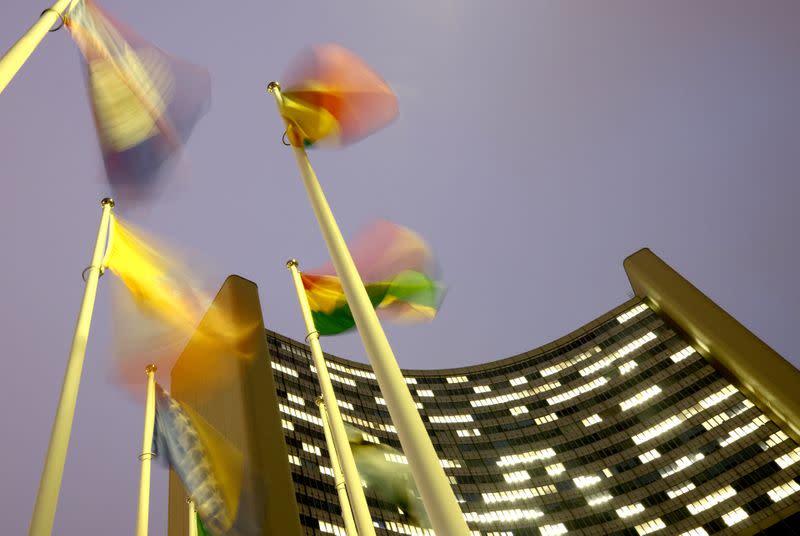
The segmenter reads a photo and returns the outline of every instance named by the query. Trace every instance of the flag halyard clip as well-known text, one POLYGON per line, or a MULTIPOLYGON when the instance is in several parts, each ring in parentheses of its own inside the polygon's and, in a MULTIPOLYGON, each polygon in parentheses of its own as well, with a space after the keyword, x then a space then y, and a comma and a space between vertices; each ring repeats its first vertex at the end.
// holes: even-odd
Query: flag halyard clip
POLYGON ((316 330, 314 330, 310 332, 305 336, 305 341, 308 343, 311 337, 315 336, 316 335, 318 339, 319 337, 319 332, 316 330))
POLYGON ((48 30, 48 32, 55 32, 61 29, 65 24, 65 18, 63 14, 57 11, 51 8, 44 9, 40 15, 40 18, 48 12, 53 12, 58 16, 59 20, 59 24, 55 27, 48 30))
MULTIPOLYGON (((87 266, 83 271, 81 276, 83 281, 86 282, 87 280, 87 274, 92 268, 96 267, 92 265, 93 266, 87 266)), ((105 266, 101 266, 97 269, 99 269, 99 277, 103 276, 105 272, 105 266)))
POLYGON ((148 460, 152 460, 152 459, 157 457, 157 454, 152 452, 144 452, 137 457, 141 461, 148 460))

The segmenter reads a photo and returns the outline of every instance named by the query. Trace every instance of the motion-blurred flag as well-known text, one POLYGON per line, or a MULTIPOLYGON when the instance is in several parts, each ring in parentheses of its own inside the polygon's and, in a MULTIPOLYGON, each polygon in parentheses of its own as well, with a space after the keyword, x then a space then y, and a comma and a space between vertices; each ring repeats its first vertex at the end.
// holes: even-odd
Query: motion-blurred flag
MULTIPOLYGON (((378 221, 370 226, 355 242, 352 249, 354 261, 373 305, 381 316, 399 322, 414 322, 429 321, 435 317, 444 295, 443 287, 436 277, 437 270, 430 249, 421 237, 408 229, 387 221, 378 221)), ((353 328, 355 323, 339 280, 332 267, 328 265, 301 275, 317 331, 322 335, 335 335, 353 328)))
POLYGON ((353 53, 336 44, 326 44, 312 47, 304 52, 293 62, 284 78, 282 115, 288 124, 287 136, 292 145, 309 147, 318 145, 339 146, 355 142, 382 128, 392 121, 398 114, 398 105, 396 96, 386 82, 353 53))
POLYGON ((406 517, 409 523, 422 528, 430 527, 430 523, 404 455, 397 450, 386 445, 373 443, 367 440, 367 436, 354 426, 344 423, 355 462, 361 479, 366 485, 366 489, 376 495, 380 500, 395 505, 406 517))
POLYGON ((212 534, 216 536, 239 534, 236 528, 244 470, 242 453, 232 445, 204 419, 190 408, 174 399, 157 384, 156 389, 156 416, 154 430, 153 449, 157 457, 176 472, 194 503, 198 516, 198 534, 212 534))
POLYGON ((145 365, 152 363, 158 366, 157 376, 163 381, 168 381, 169 371, 190 337, 207 346, 210 353, 234 342, 245 332, 245 328, 238 327, 232 319, 213 308, 208 309, 211 299, 206 290, 208 285, 200 281, 177 256, 167 256, 162 252, 174 250, 165 246, 156 246, 157 242, 129 224, 112 215, 107 254, 104 265, 118 277, 122 284, 114 287, 113 297, 118 380, 128 384, 141 383, 146 379, 143 373, 145 365), (198 327, 201 318, 205 318, 202 329, 198 327))
POLYGON ((207 70, 170 56, 132 32, 101 9, 92 0, 76 0, 77 4, 68 16, 67 25, 86 62, 89 95, 108 180, 116 196, 130 202, 145 199, 156 195, 164 169, 188 139, 198 119, 207 111, 210 101, 210 78, 207 70))

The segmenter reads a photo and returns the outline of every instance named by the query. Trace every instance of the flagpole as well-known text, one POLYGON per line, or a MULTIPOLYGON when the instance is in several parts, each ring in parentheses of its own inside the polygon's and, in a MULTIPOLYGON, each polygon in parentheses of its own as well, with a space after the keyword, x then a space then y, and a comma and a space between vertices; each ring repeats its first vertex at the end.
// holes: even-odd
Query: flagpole
POLYGON ((317 397, 316 402, 319 408, 321 418, 327 447, 330 457, 336 487, 341 507, 345 530, 347 536, 358 536, 350 504, 347 493, 346 485, 339 461, 339 456, 337 452, 330 432, 328 414, 324 402, 323 397, 317 397))
POLYGON ((3 91, 45 36, 56 22, 60 19, 62 26, 73 0, 57 0, 50 8, 43 11, 39 18, 31 27, 0 59, 0 94, 3 91))
MULTIPOLYGON (((435 533, 440 536, 468 536, 470 533, 462 513, 395 358, 320 185, 311 166, 304 148, 292 146, 300 173, 310 201, 369 359, 399 438, 435 533)), ((278 82, 270 82, 268 91, 274 94, 279 111, 283 104, 278 82)))
POLYGON ((198 536, 198 532, 196 512, 192 498, 187 499, 189 516, 189 536, 198 536))
POLYGON ((147 536, 148 532, 151 465, 151 461, 153 457, 152 447, 155 417, 155 374, 157 367, 150 363, 145 369, 147 378, 144 429, 143 434, 142 451, 139 457, 141 463, 139 500, 136 536, 147 536))
MULTIPOLYGON (((319 334, 315 327, 308 301, 298 268, 298 263, 294 258, 285 263, 291 274, 295 287, 302 315, 307 332, 306 339, 310 347, 313 360, 316 368, 324 403, 330 418, 328 422, 331 428, 334 447, 334 451, 330 451, 332 460, 338 454, 356 527, 359 536, 374 536, 375 532, 358 471, 352 453, 341 415, 319 341, 319 334)), ((320 406, 321 411, 325 408, 320 406)))
POLYGON ((101 201, 102 215, 90 266, 84 271, 86 283, 69 355, 56 414, 53 425, 29 529, 29 536, 49 536, 52 530, 69 442, 80 381, 97 289, 98 281, 103 269, 101 265, 108 235, 110 217, 114 202, 111 198, 105 198, 101 201))

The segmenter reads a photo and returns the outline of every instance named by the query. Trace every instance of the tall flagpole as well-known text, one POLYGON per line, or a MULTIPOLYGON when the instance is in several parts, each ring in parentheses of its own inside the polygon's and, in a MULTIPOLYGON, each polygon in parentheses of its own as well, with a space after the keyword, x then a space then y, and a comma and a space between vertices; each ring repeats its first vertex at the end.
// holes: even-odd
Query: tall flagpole
POLYGON ((80 381, 97 289, 98 281, 103 269, 101 265, 107 241, 111 211, 114 206, 114 200, 105 197, 101 202, 102 215, 90 266, 84 271, 86 284, 68 359, 57 410, 53 425, 29 530, 29 536, 49 536, 52 530, 69 442, 80 381))
POLYGON ((148 532, 151 465, 151 461, 153 457, 152 447, 155 417, 155 373, 157 369, 156 365, 150 364, 144 369, 147 377, 144 429, 143 434, 142 451, 139 457, 141 463, 139 500, 137 522, 136 536, 147 536, 148 532))
MULTIPOLYGON (((292 146, 301 176, 324 239, 350 308, 370 362, 399 438, 435 533, 439 536, 468 536, 470 533, 462 513, 395 358, 336 222, 304 149, 292 146)), ((282 98, 278 82, 270 82, 268 91, 274 94, 280 112, 282 106, 282 98)))
POLYGON ((189 521, 189 536, 198 536, 198 531, 196 510, 193 501, 190 497, 187 501, 188 505, 189 521))
POLYGON ((0 59, 0 94, 3 91, 48 32, 60 18, 62 26, 73 1, 83 1, 81 0, 57 0, 50 8, 43 11, 39 18, 31 27, 0 59))
POLYGON ((323 428, 326 441, 326 445, 330 456, 332 468, 334 475, 335 485, 339 498, 345 530, 347 536, 358 536, 349 500, 348 498, 346 485, 339 461, 339 456, 336 450, 330 430, 329 421, 323 397, 318 397, 316 400, 320 413, 320 417, 323 423, 323 428))
POLYGON ((298 268, 298 263, 294 258, 286 262, 294 283, 307 333, 306 339, 311 349, 312 357, 316 368, 324 402, 327 409, 335 449, 331 454, 331 458, 338 454, 355 522, 359 536, 374 536, 375 532, 357 468, 353 456, 324 358, 319 340, 319 334, 315 327, 305 291, 298 268))

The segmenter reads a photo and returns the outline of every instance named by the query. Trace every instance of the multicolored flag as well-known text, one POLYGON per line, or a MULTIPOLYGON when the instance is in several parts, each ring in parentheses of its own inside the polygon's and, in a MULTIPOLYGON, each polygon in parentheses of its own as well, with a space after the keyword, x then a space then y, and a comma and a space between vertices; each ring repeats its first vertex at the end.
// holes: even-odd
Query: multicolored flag
POLYGON ((174 399, 158 384, 156 390, 156 415, 154 428, 153 453, 176 472, 195 505, 198 517, 198 534, 213 534, 217 536, 239 534, 236 527, 240 504, 244 471, 243 457, 240 451, 231 444, 204 419, 190 408, 174 399))
POLYGON ((165 169, 188 139, 196 123, 207 112, 210 101, 210 77, 207 70, 170 56, 138 36, 104 11, 91 0, 78 0, 66 23, 86 62, 88 87, 91 105, 108 179, 115 196, 129 203, 152 197, 158 190, 165 169))
POLYGON ((174 250, 162 245, 112 214, 108 245, 104 265, 118 277, 122 284, 112 287, 118 380, 128 384, 145 382, 144 367, 152 363, 158 367, 157 378, 167 383, 172 366, 190 337, 207 346, 208 352, 212 353, 223 347, 230 348, 250 328, 237 325, 232 319, 210 306, 211 297, 207 290, 209 285, 195 276, 186 263, 175 256, 167 256, 162 252, 174 250), (204 317, 202 328, 198 327, 204 317))
MULTIPOLYGON (((352 248, 354 261, 373 305, 381 316, 394 321, 410 323, 430 320, 435 317, 444 295, 444 289, 436 276, 437 269, 430 249, 421 237, 408 229, 384 220, 372 224, 356 239, 352 248)), ((355 323, 339 280, 330 264, 321 268, 300 274, 302 279, 317 331, 322 335, 335 335, 353 328, 355 323)))
POLYGON ((359 429, 345 422, 348 439, 361 480, 366 484, 367 492, 371 491, 378 499, 394 505, 405 515, 408 522, 422 528, 430 528, 430 523, 408 465, 403 454, 398 450, 383 444, 377 444, 368 440, 366 435, 359 429))
POLYGON ((283 101, 281 113, 287 123, 287 137, 292 145, 302 147, 319 146, 341 146, 355 142, 384 127, 396 117, 399 109, 396 96, 386 82, 353 53, 336 44, 326 44, 312 47, 304 52, 293 62, 284 78, 283 101))

